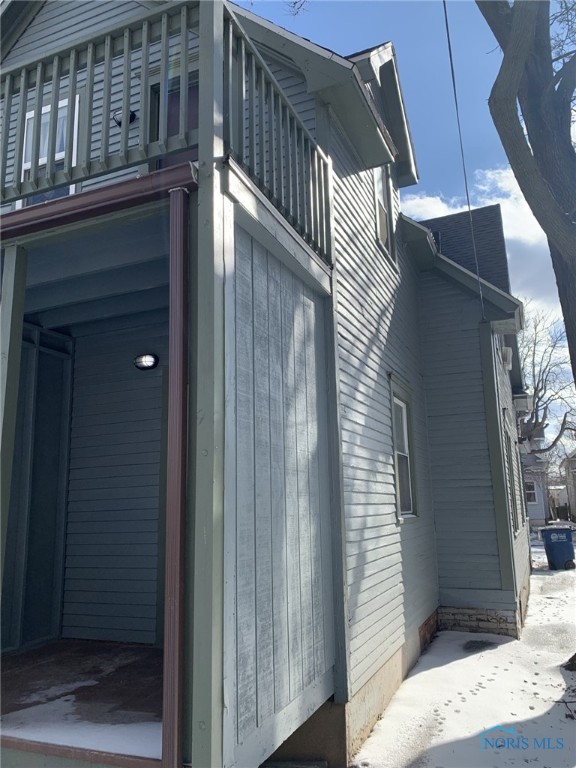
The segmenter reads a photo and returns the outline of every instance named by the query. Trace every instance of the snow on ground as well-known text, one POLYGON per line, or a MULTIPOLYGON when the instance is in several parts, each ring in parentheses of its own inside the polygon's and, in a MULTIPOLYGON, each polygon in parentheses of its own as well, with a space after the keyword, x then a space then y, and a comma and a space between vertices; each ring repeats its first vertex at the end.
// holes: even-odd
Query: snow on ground
POLYGON ((534 570, 531 580, 531 592, 527 620, 520 641, 487 633, 441 632, 403 683, 350 768, 567 768, 576 768, 576 707, 576 674, 561 667, 576 651, 576 571, 549 571, 541 541, 534 540, 532 544, 534 570))
POLYGON ((161 759, 161 722, 144 721, 139 722, 115 724, 88 722, 77 715, 74 695, 68 695, 50 702, 40 704, 6 715, 2 719, 2 735, 39 742, 91 749, 120 754, 133 755, 161 759))

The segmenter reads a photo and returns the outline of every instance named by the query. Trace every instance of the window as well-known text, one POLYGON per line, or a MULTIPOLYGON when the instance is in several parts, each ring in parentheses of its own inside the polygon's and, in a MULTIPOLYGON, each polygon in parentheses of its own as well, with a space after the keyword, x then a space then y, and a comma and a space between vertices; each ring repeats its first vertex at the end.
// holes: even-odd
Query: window
POLYGON ((392 247, 392 232, 390 212, 389 177, 386 167, 380 167, 375 169, 376 224, 376 233, 378 241, 390 257, 394 258, 392 247))
MULTIPOLYGON (((56 171, 64 169, 64 163, 68 117, 68 99, 59 100, 56 124, 54 167, 56 171)), ((34 124, 35 112, 31 111, 26 114, 22 168, 22 181, 30 180, 32 162, 34 124)), ((51 105, 46 105, 41 109, 40 120, 38 162, 38 170, 47 165, 48 154, 49 129, 51 110, 51 105)), ((46 190, 30 196, 18 203, 16 207, 27 206, 67 196, 75 192, 75 185, 46 190)), ((78 106, 78 98, 76 101, 75 120, 76 125, 73 134, 72 162, 73 166, 76 161, 76 143, 78 106)))
POLYGON ((393 399, 393 432, 397 506, 400 516, 414 514, 410 460, 410 445, 408 419, 408 404, 394 394, 393 399))
POLYGON ((510 436, 507 431, 505 434, 505 445, 508 486, 508 494, 510 509, 510 513, 512 521, 514 533, 518 531, 520 527, 516 489, 513 460, 512 443, 510 436))
POLYGON ((535 482, 531 481, 525 481, 525 494, 527 503, 536 503, 537 499, 536 494, 535 482))
MULTIPOLYGON (((179 132, 180 106, 180 93, 179 78, 175 78, 170 81, 167 93, 166 116, 167 123, 166 130, 166 137, 177 136, 179 132)), ((198 128, 199 108, 199 86, 195 71, 190 77, 188 88, 187 121, 187 129, 190 131, 198 128)), ((164 168, 190 161, 198 160, 198 151, 196 146, 188 149, 184 149, 174 154, 165 155, 157 163, 157 168, 164 168)), ((152 108, 151 112, 152 118, 151 132, 153 140, 158 140, 159 135, 160 95, 160 86, 155 84, 152 88, 152 108)))

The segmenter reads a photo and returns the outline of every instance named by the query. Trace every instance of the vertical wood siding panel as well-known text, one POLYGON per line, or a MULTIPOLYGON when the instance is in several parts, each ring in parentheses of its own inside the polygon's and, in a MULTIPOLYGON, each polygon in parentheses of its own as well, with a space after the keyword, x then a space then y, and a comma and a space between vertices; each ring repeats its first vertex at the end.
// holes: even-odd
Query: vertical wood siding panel
POLYGON ((255 611, 256 589, 255 569, 256 551, 255 547, 254 490, 255 481, 254 450, 254 373, 252 247, 250 238, 239 235, 238 240, 236 275, 237 338, 236 347, 237 424, 237 595, 237 671, 238 681, 237 694, 238 738, 240 742, 257 727, 257 703, 256 620, 255 611))
MULTIPOLYGON (((306 410, 307 416, 309 464, 309 489, 310 507, 312 511, 321 509, 319 466, 320 459, 319 454, 321 448, 318 437, 319 422, 317 402, 317 384, 315 355, 317 350, 316 339, 317 307, 311 292, 306 291, 304 297, 304 313, 306 360, 306 410)), ((312 604, 314 669, 316 676, 325 671, 325 640, 323 606, 323 589, 322 576, 323 564, 322 541, 322 518, 320 514, 316 515, 311 514, 310 519, 311 573, 311 596, 312 604)))
POLYGON ((302 653, 300 562, 298 500, 298 461, 297 457, 296 390, 294 321, 294 277, 283 265, 281 269, 282 301, 282 338, 284 409, 286 506, 286 536, 288 557, 287 580, 290 686, 290 698, 294 699, 303 687, 302 653))
POLYGON ((272 579, 274 622, 274 652, 275 710, 280 711, 290 702, 290 682, 288 629, 287 572, 286 501, 285 474, 284 395, 283 385, 281 283, 281 267, 277 260, 270 257, 268 266, 269 288, 270 397, 271 501, 273 562, 272 579))
POLYGON ((254 391, 255 443, 255 500, 256 534, 256 589, 258 668, 258 723, 262 722, 274 712, 274 687, 271 683, 274 677, 272 583, 271 488, 270 403, 270 375, 268 313, 268 260, 266 250, 255 241, 253 247, 254 299, 254 391))
POLYGON ((236 306, 235 310, 237 405, 236 509, 237 627, 236 691, 238 707, 236 740, 243 764, 252 764, 246 756, 253 750, 255 765, 263 753, 263 738, 272 752, 288 734, 283 732, 289 706, 291 723, 297 710, 298 725, 308 717, 316 688, 331 685, 334 639, 332 614, 331 529, 330 524, 323 302, 283 265, 239 227, 236 231, 236 306))
POLYGON ((309 469, 313 460, 308 443, 307 383, 306 354, 306 341, 304 319, 304 308, 302 292, 300 284, 295 284, 294 299, 295 307, 294 330, 296 379, 296 437, 298 492, 298 518, 300 561, 300 603, 302 638, 302 666, 304 687, 314 680, 314 642, 312 596, 312 572, 310 501, 310 492, 309 469))

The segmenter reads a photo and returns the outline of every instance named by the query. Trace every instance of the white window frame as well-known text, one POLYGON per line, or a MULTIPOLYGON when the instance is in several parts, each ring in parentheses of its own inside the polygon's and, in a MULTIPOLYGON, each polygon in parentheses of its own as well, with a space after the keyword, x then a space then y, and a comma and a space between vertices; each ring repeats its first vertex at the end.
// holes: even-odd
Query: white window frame
POLYGON ((376 239, 379 246, 395 265, 396 263, 396 258, 394 246, 394 235, 393 220, 391 210, 391 203, 392 199, 389 167, 385 165, 374 168, 374 192, 375 208, 376 230, 376 239), (385 219, 387 225, 388 235, 387 240, 382 238, 382 229, 381 225, 382 219, 385 219))
POLYGON ((529 480, 525 480, 524 484, 525 496, 527 504, 533 504, 537 503, 537 496, 536 485, 535 481, 529 480), (529 499, 529 494, 533 494, 533 499, 529 499), (530 491, 528 487, 530 485, 533 487, 530 491))
MULTIPOLYGON (((35 110, 26 112, 22 151, 21 183, 26 181, 26 171, 31 169, 32 163, 31 159, 26 161, 25 156, 27 145, 28 132, 33 129, 33 122, 36 112, 35 110)), ((79 97, 77 93, 75 98, 74 123, 72 153, 72 165, 74 166, 77 161, 77 151, 79 104, 79 97)), ((49 114, 51 110, 51 104, 47 104, 42 107, 40 114, 41 121, 44 114, 49 114)), ((58 110, 69 105, 69 98, 59 99, 58 106, 58 110)), ((65 157, 65 148, 64 151, 55 153, 54 162, 62 161, 65 157)), ((37 166, 40 168, 47 165, 48 158, 39 156, 37 166)), ((23 198, 15 202, 15 208, 19 209, 25 206, 27 198, 23 198)), ((70 184, 68 195, 76 194, 76 184, 70 184)))
POLYGON ((410 430, 410 402, 393 389, 392 396, 392 409, 399 405, 402 416, 402 435, 397 434, 396 420, 393 412, 392 419, 393 442, 397 516, 399 520, 416 516, 416 509, 412 467, 412 444, 410 430), (405 457, 408 476, 408 485, 410 496, 410 509, 402 509, 399 456, 405 457), (406 450, 400 450, 400 444, 404 445, 406 450))

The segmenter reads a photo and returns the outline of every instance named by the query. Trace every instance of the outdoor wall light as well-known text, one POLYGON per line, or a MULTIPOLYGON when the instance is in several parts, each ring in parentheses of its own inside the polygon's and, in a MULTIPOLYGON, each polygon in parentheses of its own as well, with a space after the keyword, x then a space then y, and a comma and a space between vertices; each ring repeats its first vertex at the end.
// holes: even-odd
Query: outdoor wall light
MULTIPOLYGON (((121 108, 113 112, 112 117, 115 123, 119 127, 123 126, 122 125, 123 109, 121 108)), ((129 110, 129 124, 133 123, 136 119, 136 114, 133 110, 129 110)))
POLYGON ((150 370, 156 368, 158 364, 159 360, 158 356, 154 354, 144 354, 136 357, 133 362, 136 368, 140 370, 150 370))

